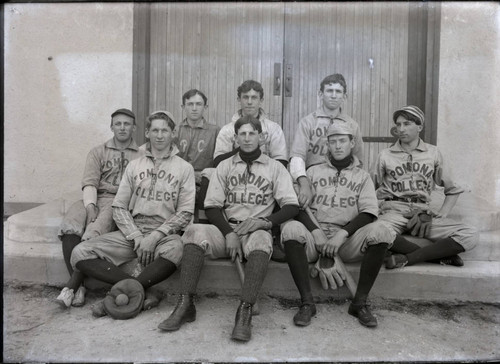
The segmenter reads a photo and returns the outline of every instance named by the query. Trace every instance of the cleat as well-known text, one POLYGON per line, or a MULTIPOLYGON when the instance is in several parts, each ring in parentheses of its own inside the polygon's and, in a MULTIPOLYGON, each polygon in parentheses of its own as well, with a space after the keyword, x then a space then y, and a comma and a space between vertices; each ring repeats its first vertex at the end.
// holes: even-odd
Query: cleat
POLYGON ((77 291, 72 302, 72 306, 76 307, 80 307, 84 305, 85 303, 85 295, 86 291, 85 287, 81 286, 80 286, 77 291))
POLYGON ((56 301, 61 307, 65 308, 69 308, 71 306, 74 296, 73 289, 69 289, 68 287, 64 287, 57 298, 56 297, 56 301))
POLYGON ((363 326, 372 328, 378 325, 377 319, 373 316, 368 307, 366 303, 362 304, 357 304, 351 303, 348 310, 348 313, 353 316, 358 318, 358 320, 363 326))
POLYGON ((104 300, 100 300, 102 301, 96 302, 93 306, 92 304, 91 309, 93 316, 98 318, 101 317, 106 316, 107 314, 104 307, 104 300))
POLYGON ((316 306, 313 304, 304 304, 302 305, 301 305, 298 312, 294 315, 293 320, 295 325, 298 326, 308 326, 311 322, 311 318, 316 315, 316 306))

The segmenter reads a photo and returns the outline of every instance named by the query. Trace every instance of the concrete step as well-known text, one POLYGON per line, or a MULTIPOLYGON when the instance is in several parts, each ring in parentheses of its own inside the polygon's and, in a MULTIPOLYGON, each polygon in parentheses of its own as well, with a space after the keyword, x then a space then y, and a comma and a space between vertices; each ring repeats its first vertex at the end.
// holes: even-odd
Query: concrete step
MULTIPOLYGON (((459 268, 426 264, 422 264, 397 270, 388 270, 382 269, 373 290, 373 294, 389 298, 400 298, 496 302, 500 302, 499 292, 500 276, 500 213, 470 194, 464 194, 455 208, 461 213, 453 217, 476 226, 482 230, 478 247, 461 255, 466 262, 465 267, 459 268)), ((4 223, 4 279, 62 286, 67 281, 68 277, 62 255, 61 243, 56 236, 62 217, 72 203, 80 197, 80 192, 76 191, 65 195, 60 199, 37 207, 12 216, 4 223)), ((218 294, 236 294, 241 287, 235 269, 229 261, 208 261, 200 282, 200 292, 214 292, 218 294)), ((297 298, 296 289, 286 264, 271 262, 263 290, 267 294, 292 298, 297 298)), ((323 291, 317 278, 313 283, 314 294, 319 297, 331 297, 335 299, 344 299, 350 296, 346 287, 335 291, 323 291)), ((173 277, 160 285, 164 290, 178 290, 178 272, 173 277)), ((357 281, 359 265, 347 265, 357 281)), ((90 280, 85 283, 91 287, 103 287, 101 283, 90 280)), ((435 204, 443 203, 437 194, 434 198, 435 204)))
MULTIPOLYGON (((371 295, 388 298, 409 299, 474 301, 485 302, 500 302, 500 261, 480 261, 468 260, 462 268, 425 263, 401 269, 389 270, 382 268, 371 295)), ((60 245, 51 243, 22 243, 6 239, 4 243, 4 280, 9 281, 16 281, 63 286, 69 277, 63 259, 60 245)), ((199 293, 237 294, 241 286, 234 265, 228 260, 215 261, 207 260, 199 285, 199 293)), ((263 288, 263 294, 288 298, 297 298, 298 294, 286 263, 271 262, 263 288)), ((316 297, 343 300, 350 296, 346 287, 333 291, 326 291, 322 289, 318 279, 313 279, 313 292, 316 297)), ((179 288, 179 274, 177 271, 170 279, 158 286, 163 290, 176 293, 179 288)), ((348 264, 347 268, 357 282, 360 264, 348 264)), ((91 288, 102 288, 103 285, 90 280, 86 285, 91 288)))

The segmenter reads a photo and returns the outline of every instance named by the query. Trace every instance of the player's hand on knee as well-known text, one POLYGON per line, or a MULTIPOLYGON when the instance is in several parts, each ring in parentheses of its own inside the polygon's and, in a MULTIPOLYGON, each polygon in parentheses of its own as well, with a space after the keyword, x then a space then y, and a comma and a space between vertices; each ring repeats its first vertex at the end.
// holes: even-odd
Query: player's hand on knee
POLYGON ((242 259, 242 255, 243 257, 241 242, 238 236, 235 232, 230 232, 232 233, 227 234, 225 238, 226 240, 226 250, 227 252, 231 257, 232 262, 234 262, 237 256, 241 263, 242 259))
POLYGON ((139 262, 144 266, 149 265, 154 259, 154 255, 157 244, 163 235, 164 234, 154 231, 140 241, 139 246, 137 250, 137 254, 139 262))
POLYGON ((86 206, 86 227, 91 223, 95 222, 96 219, 98 214, 98 209, 96 205, 92 203, 91 203, 86 206))
POLYGON ((84 241, 92 239, 99 236, 99 233, 93 230, 89 229, 88 231, 87 229, 83 235, 82 234, 81 241, 84 241))

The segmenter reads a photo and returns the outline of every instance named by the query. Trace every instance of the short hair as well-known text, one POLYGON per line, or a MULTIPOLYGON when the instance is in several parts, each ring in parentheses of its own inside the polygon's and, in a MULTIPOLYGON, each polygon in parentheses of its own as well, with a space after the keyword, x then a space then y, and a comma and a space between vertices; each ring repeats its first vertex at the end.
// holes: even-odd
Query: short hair
POLYGON ((324 90, 325 85, 333 84, 337 83, 341 85, 342 86, 344 90, 344 94, 348 93, 347 92, 347 87, 346 82, 343 75, 341 74, 333 74, 328 76, 323 79, 320 85, 320 91, 323 92, 324 90))
POLYGON ((241 117, 235 122, 234 127, 235 134, 238 134, 238 130, 244 125, 246 124, 250 124, 253 128, 253 129, 258 131, 259 134, 263 133, 262 132, 262 127, 261 123, 258 118, 252 117, 254 116, 246 115, 248 116, 243 116, 241 117))
POLYGON ((254 90, 259 93, 261 99, 265 98, 264 97, 264 91, 262 86, 259 82, 252 80, 245 80, 237 89, 237 94, 238 98, 240 98, 242 93, 245 93, 254 90))
POLYGON ((152 121, 157 119, 161 119, 166 121, 171 130, 174 131, 175 127, 175 123, 170 116, 166 113, 162 111, 158 111, 153 113, 146 118, 145 128, 148 130, 150 129, 152 121))
POLYGON ((182 97, 182 105, 185 105, 186 100, 187 100, 192 97, 198 95, 200 95, 204 101, 204 104, 207 105, 208 101, 208 100, 205 94, 199 90, 195 89, 191 89, 184 93, 182 97))

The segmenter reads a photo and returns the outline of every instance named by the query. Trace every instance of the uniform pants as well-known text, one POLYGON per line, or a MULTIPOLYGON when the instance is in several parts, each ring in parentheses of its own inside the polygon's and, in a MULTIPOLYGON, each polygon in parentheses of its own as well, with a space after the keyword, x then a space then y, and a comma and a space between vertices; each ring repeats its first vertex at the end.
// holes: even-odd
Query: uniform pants
MULTIPOLYGON (((194 224, 189 226, 182 237, 183 244, 195 244, 199 246, 205 251, 205 255, 211 259, 227 258, 231 256, 226 251, 226 239, 220 231, 215 225, 207 224, 194 224)), ((258 230, 240 238, 242 243, 243 256, 246 257, 253 251, 257 250, 266 252, 270 257, 272 253, 272 236, 270 231, 258 230)))
POLYGON ((87 213, 82 200, 80 200, 72 204, 65 215, 61 224, 58 236, 61 240, 62 235, 66 235, 73 234, 79 236, 84 240, 105 234, 112 231, 116 230, 116 226, 113 219, 112 203, 114 199, 114 196, 104 196, 97 199, 98 214, 96 220, 85 227, 87 213))
MULTIPOLYGON (((339 250, 338 253, 343 262, 348 263, 361 261, 368 246, 382 243, 389 244, 389 248, 396 237, 395 233, 383 225, 379 226, 375 225, 375 223, 371 223, 357 230, 353 235, 349 237, 339 250)), ((291 220, 286 222, 282 225, 281 244, 286 241, 293 240, 305 245, 307 258, 309 263, 316 262, 319 258, 319 253, 316 248, 315 241, 312 235, 303 224, 295 220, 291 220)), ((334 236, 340 228, 332 224, 322 226, 322 229, 325 233, 328 239, 334 236)))
MULTIPOLYGON (((78 262, 82 260, 95 259, 99 258, 110 262, 119 266, 138 257, 134 249, 134 240, 127 240, 121 231, 115 231, 83 242, 76 246, 73 251, 71 257, 71 264, 73 269, 77 270, 75 267, 78 262)), ((180 235, 173 234, 164 237, 159 241, 154 254, 155 259, 161 257, 172 262, 177 266, 179 265, 182 257, 183 246, 180 235)), ((146 236, 149 234, 143 234, 146 236)))
MULTIPOLYGON (((470 250, 475 247, 479 239, 479 232, 473 227, 448 218, 433 218, 429 233, 423 237, 433 241, 447 238, 451 238, 462 246, 465 251, 470 250)), ((420 209, 424 211, 428 210, 428 205, 421 203, 409 203, 397 201, 382 201, 379 205, 380 211, 380 215, 378 219, 375 223, 382 223, 397 234, 410 233, 406 226, 409 219, 403 216, 411 213, 412 209, 420 209)))

